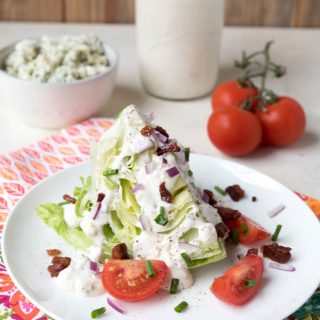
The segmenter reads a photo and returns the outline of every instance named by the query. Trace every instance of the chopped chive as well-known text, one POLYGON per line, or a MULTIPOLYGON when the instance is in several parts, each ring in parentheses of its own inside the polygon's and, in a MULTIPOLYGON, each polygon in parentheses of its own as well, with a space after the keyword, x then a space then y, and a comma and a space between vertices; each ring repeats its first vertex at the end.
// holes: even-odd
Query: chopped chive
POLYGON ((90 200, 88 200, 85 205, 85 208, 89 211, 91 211, 93 206, 93 202, 90 200))
POLYGON ((63 206, 69 204, 69 202, 67 201, 62 202, 58 203, 59 206, 63 206))
POLYGON ((91 312, 91 318, 95 319, 96 318, 97 318, 102 315, 106 312, 106 308, 105 307, 101 307, 101 308, 96 309, 91 312))
POLYGON ((188 170, 188 174, 190 177, 193 176, 193 172, 190 170, 188 170))
POLYGON ((244 282, 244 286, 247 287, 253 287, 257 285, 256 280, 245 280, 244 282))
POLYGON ((224 190, 220 187, 219 186, 215 186, 214 189, 219 193, 224 196, 227 194, 225 190, 224 190))
POLYGON ((181 252, 181 256, 184 260, 188 266, 192 263, 192 260, 187 253, 183 252, 182 254, 181 252))
POLYGON ((178 286, 179 282, 179 279, 175 278, 172 278, 170 289, 170 294, 174 294, 177 293, 178 286))
POLYGON ((148 277, 153 277, 155 274, 155 272, 153 268, 152 264, 149 260, 145 260, 145 263, 147 271, 148 277))
POLYGON ((189 162, 190 156, 190 148, 188 147, 184 149, 185 159, 185 161, 189 162))
POLYGON ((239 229, 235 228, 233 229, 232 230, 232 239, 234 244, 237 245, 239 244, 239 237, 238 230, 239 229))
POLYGON ((271 240, 273 241, 277 241, 279 235, 282 228, 282 225, 280 224, 278 224, 274 233, 272 236, 271 240))
POLYGON ((241 226, 242 232, 245 236, 248 232, 248 228, 246 223, 242 223, 241 226))
POLYGON ((110 225, 109 224, 105 224, 104 226, 103 224, 103 233, 104 235, 107 240, 111 240, 115 235, 115 234, 112 229, 110 225))
POLYGON ((118 174, 119 170, 120 169, 108 169, 110 170, 105 170, 103 173, 104 176, 107 177, 112 176, 118 174))
POLYGON ((162 206, 160 206, 160 213, 155 217, 154 221, 158 224, 164 226, 168 223, 168 220, 165 215, 165 208, 162 206))
POLYGON ((188 307, 188 303, 185 301, 183 301, 179 303, 174 309, 177 313, 180 313, 188 307))

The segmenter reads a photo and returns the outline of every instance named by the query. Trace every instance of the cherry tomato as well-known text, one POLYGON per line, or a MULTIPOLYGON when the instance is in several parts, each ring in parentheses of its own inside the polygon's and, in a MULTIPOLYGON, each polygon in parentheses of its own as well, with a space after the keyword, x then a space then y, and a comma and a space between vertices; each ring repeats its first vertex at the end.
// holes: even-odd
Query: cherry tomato
POLYGON ((258 291, 261 286, 263 273, 263 260, 261 257, 254 255, 250 255, 245 257, 238 262, 226 271, 223 276, 216 278, 211 286, 211 290, 214 295, 219 299, 227 303, 235 305, 242 305, 246 303, 254 297, 258 291), (255 282, 253 286, 251 282, 251 286, 246 285, 248 280, 255 282))
POLYGON ((251 244, 268 238, 271 236, 269 232, 259 225, 247 217, 243 215, 242 215, 235 221, 226 221, 227 226, 231 229, 235 229, 235 227, 238 231, 239 239, 239 243, 244 244, 251 244))
POLYGON ((210 116, 207 127, 209 137, 212 143, 219 149, 225 153, 232 156, 239 156, 247 154, 253 151, 258 145, 261 139, 261 127, 259 122, 253 113, 237 108, 227 108, 229 109, 217 110, 210 116))
POLYGON ((300 104, 292 98, 286 97, 279 97, 278 101, 268 106, 266 111, 259 110, 255 113, 260 122, 262 127, 262 140, 264 144, 280 147, 290 145, 299 139, 305 131, 306 119, 304 111, 300 104))
POLYGON ((240 107, 243 102, 248 98, 252 98, 256 97, 259 93, 258 89, 254 87, 245 86, 241 87, 237 80, 233 80, 235 81, 225 82, 217 86, 214 90, 212 94, 211 99, 212 108, 216 110, 223 108, 236 107, 240 107))
POLYGON ((149 278, 146 267, 145 260, 118 260, 110 259, 105 264, 102 273, 102 282, 105 289, 113 296, 118 299, 126 301, 139 301, 148 298, 161 288, 166 278, 168 271, 166 264, 162 261, 158 260, 150 260, 155 273, 152 277, 149 278))

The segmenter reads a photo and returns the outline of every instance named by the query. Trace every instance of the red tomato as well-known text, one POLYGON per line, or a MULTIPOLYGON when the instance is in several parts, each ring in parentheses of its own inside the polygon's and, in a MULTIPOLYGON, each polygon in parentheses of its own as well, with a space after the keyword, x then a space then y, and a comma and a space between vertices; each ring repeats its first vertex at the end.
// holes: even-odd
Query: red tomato
POLYGON ((258 89, 254 87, 245 86, 241 87, 237 80, 233 80, 235 81, 225 82, 217 86, 214 90, 211 97, 211 102, 212 106, 215 110, 223 108, 236 107, 240 107, 243 102, 248 98, 252 98, 256 97, 259 93, 258 89))
POLYGON ((227 154, 233 156, 238 156, 245 155, 253 151, 258 145, 261 139, 261 127, 258 120, 253 113, 236 108, 231 108, 215 111, 209 118, 207 126, 208 134, 211 141, 218 149, 227 154))
POLYGON ((263 270, 263 259, 260 257, 255 255, 251 255, 245 257, 238 262, 226 271, 223 276, 216 278, 213 283, 211 287, 211 291, 217 298, 227 303, 235 305, 242 305, 246 303, 254 297, 258 291, 260 287, 262 282, 263 270), (254 280, 256 285, 248 287, 244 284, 248 280, 254 280))
POLYGON ((235 221, 230 221, 231 225, 227 220, 226 222, 227 226, 232 229, 237 228, 238 230, 239 239, 239 243, 244 244, 250 244, 254 243, 258 241, 264 240, 270 237, 270 233, 267 231, 262 227, 247 217, 243 215, 242 215, 235 221))
POLYGON ((306 123, 306 119, 304 111, 300 104, 292 98, 286 97, 279 97, 278 101, 268 106, 266 111, 260 110, 255 113, 260 122, 262 127, 262 140, 264 144, 281 147, 289 145, 293 143, 301 137, 305 130, 306 123))
POLYGON ((136 301, 148 298, 161 288, 166 278, 168 271, 166 264, 162 261, 158 260, 150 260, 154 269, 155 275, 151 277, 148 276, 146 267, 145 260, 114 260, 110 259, 105 264, 102 273, 102 282, 105 289, 113 296, 118 299, 126 301, 136 301))

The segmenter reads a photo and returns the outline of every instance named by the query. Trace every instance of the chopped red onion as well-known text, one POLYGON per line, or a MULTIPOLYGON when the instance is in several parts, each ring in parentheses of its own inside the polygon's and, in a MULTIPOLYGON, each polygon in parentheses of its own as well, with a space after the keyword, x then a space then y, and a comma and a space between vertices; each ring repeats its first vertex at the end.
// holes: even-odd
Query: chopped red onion
POLYGON ((150 112, 146 114, 146 119, 147 117, 148 122, 152 122, 154 120, 155 116, 154 117, 154 112, 150 112))
POLYGON ((145 164, 145 166, 146 174, 150 174, 154 171, 155 167, 155 163, 151 161, 145 164))
POLYGON ((176 168, 175 166, 171 168, 166 170, 166 171, 169 176, 170 177, 174 177, 179 174, 179 169, 178 171, 177 166, 176 168))
POLYGON ((160 142, 165 143, 168 141, 168 137, 164 135, 160 132, 156 130, 153 130, 153 132, 155 136, 160 142))
POLYGON ((110 297, 107 297, 107 301, 110 306, 118 312, 122 314, 123 314, 125 313, 123 309, 122 309, 118 306, 110 299, 108 298, 110 297))
POLYGON ((210 201, 208 194, 205 192, 203 192, 202 196, 202 200, 207 203, 209 203, 209 199, 210 201))
POLYGON ((168 164, 168 160, 165 158, 162 159, 163 164, 168 164))
POLYGON ((101 207, 101 202, 98 202, 98 204, 96 208, 95 215, 94 213, 93 220, 95 220, 96 219, 100 211, 101 207))
POLYGON ((148 217, 145 215, 140 215, 139 218, 141 225, 142 229, 147 232, 151 231, 150 230, 150 226, 148 217))
POLYGON ((279 205, 273 209, 268 212, 268 216, 271 218, 277 215, 282 211, 285 209, 285 205, 283 204, 281 204, 279 205))
POLYGON ((94 272, 98 272, 98 264, 96 262, 90 261, 90 270, 94 272))
POLYGON ((186 251, 189 252, 197 252, 200 248, 198 246, 194 245, 184 242, 179 242, 179 245, 181 249, 186 251))
POLYGON ((135 185, 135 187, 131 189, 131 193, 133 193, 133 194, 139 190, 143 189, 143 185, 139 183, 135 185))
POLYGON ((269 265, 270 268, 277 269, 283 271, 285 271, 292 272, 296 270, 296 268, 292 265, 279 264, 274 262, 270 262, 269 265))
POLYGON ((144 145, 138 146, 137 151, 136 149, 137 153, 141 153, 146 151, 153 147, 154 146, 154 142, 150 139, 146 139, 146 141, 144 145))

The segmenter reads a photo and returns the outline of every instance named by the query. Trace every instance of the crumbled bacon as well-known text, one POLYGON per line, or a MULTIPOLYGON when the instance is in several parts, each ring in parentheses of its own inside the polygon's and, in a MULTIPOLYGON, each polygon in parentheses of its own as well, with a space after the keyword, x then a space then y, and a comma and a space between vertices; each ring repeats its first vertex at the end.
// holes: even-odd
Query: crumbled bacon
POLYGON ((130 259, 127 249, 127 247, 125 243, 122 243, 115 245, 112 250, 112 259, 120 259, 118 260, 130 259))
POLYGON ((51 256, 57 256, 61 254, 61 251, 57 249, 48 249, 47 252, 48 255, 51 256))
POLYGON ((234 221, 238 219, 241 215, 241 213, 237 210, 231 208, 223 207, 216 207, 217 210, 223 221, 229 220, 233 220, 234 221))
POLYGON ((157 148, 156 150, 156 154, 159 156, 160 156, 166 153, 171 152, 180 152, 181 150, 181 149, 177 144, 176 142, 171 142, 173 143, 167 144, 157 148))
POLYGON ((160 194, 161 198, 161 200, 165 202, 170 203, 172 202, 172 196, 170 192, 166 189, 165 182, 162 182, 159 187, 160 194))
POLYGON ((105 197, 105 194, 103 193, 99 193, 97 198, 97 202, 102 202, 105 197))
POLYGON ((223 238, 221 239, 226 239, 228 237, 230 229, 229 231, 229 228, 222 222, 220 223, 219 223, 215 226, 218 237, 223 238))
POLYGON ((52 266, 51 264, 48 268, 49 274, 50 272, 51 277, 57 277, 61 271, 65 269, 69 266, 71 262, 71 258, 67 257, 62 257, 54 256, 52 260, 52 266))
POLYGON ((70 196, 66 194, 63 196, 63 198, 64 200, 70 203, 75 204, 76 202, 76 198, 70 196))
POLYGON ((258 249, 256 248, 251 248, 249 249, 248 250, 246 256, 253 255, 258 255, 258 249))
POLYGON ((169 135, 165 129, 159 126, 156 126, 156 128, 154 130, 159 132, 166 137, 169 138, 169 135))
POLYGON ((211 204, 209 205, 214 206, 217 202, 214 198, 213 193, 212 191, 205 189, 202 191, 207 195, 209 200, 208 199, 208 204, 211 204))
POLYGON ((142 135, 147 137, 151 136, 153 129, 153 128, 147 125, 141 129, 140 132, 142 135))
POLYGON ((289 251, 293 250, 289 247, 287 247, 281 246, 276 243, 273 243, 269 245, 264 245, 260 248, 263 254, 263 256, 268 258, 276 262, 281 263, 286 263, 290 260, 291 256, 291 252, 289 251))
POLYGON ((226 188, 225 190, 229 195, 233 201, 238 201, 244 197, 245 195, 245 191, 237 184, 235 185, 233 185, 226 188))

